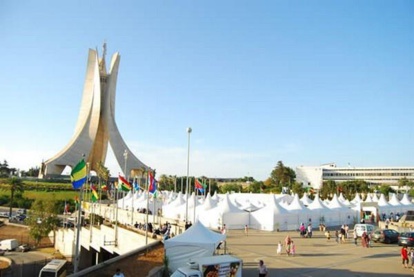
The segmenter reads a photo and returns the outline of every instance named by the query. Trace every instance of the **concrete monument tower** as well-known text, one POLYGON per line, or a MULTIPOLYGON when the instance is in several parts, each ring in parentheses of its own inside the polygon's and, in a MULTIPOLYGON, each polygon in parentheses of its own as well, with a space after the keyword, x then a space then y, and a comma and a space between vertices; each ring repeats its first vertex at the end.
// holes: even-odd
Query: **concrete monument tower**
POLYGON ((67 166, 74 167, 85 154, 85 162, 89 163, 90 171, 96 171, 98 162, 105 164, 109 142, 120 167, 124 172, 124 176, 132 176, 142 169, 149 169, 128 148, 119 131, 115 121, 115 99, 117 78, 120 60, 119 52, 114 54, 111 61, 109 71, 107 71, 105 58, 106 54, 106 44, 104 44, 102 58, 99 58, 97 50, 89 49, 87 68, 80 111, 74 134, 69 143, 57 154, 53 157, 42 163, 41 169, 39 175, 40 178, 54 175, 60 175, 67 166))

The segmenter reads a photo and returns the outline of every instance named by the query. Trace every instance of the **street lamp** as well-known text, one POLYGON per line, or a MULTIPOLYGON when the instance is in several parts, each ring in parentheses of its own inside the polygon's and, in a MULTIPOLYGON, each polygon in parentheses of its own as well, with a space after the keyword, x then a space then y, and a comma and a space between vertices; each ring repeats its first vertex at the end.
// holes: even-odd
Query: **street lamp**
POLYGON ((188 143, 187 160, 187 171, 186 188, 186 213, 185 220, 187 224, 188 218, 188 201, 189 195, 188 197, 189 189, 189 165, 190 147, 190 135, 192 131, 191 127, 189 127, 188 129, 187 127, 188 139, 188 143))
POLYGON ((125 148, 124 154, 123 154, 125 162, 124 167, 124 169, 125 179, 128 180, 127 173, 127 162, 128 156, 128 152, 125 148))

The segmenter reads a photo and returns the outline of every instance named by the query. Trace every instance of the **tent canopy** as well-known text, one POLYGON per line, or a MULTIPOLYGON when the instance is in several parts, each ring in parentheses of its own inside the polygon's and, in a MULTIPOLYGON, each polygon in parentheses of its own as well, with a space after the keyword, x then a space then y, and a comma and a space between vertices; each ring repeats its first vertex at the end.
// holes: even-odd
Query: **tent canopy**
POLYGON ((196 223, 183 233, 164 242, 166 254, 169 260, 169 266, 172 271, 175 271, 178 267, 185 266, 188 261, 193 258, 198 257, 212 256, 216 248, 221 241, 225 240, 226 236, 212 231, 205 227, 201 222, 197 221, 196 223))

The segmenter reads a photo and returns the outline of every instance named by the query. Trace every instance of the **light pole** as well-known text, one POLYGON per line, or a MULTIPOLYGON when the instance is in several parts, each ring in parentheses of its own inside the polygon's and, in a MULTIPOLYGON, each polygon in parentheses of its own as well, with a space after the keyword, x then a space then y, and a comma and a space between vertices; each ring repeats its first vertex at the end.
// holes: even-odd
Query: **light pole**
POLYGON ((125 163, 124 164, 124 170, 125 178, 128 182, 127 169, 127 162, 128 156, 128 152, 125 148, 124 155, 123 153, 125 163))
POLYGON ((186 188, 186 213, 185 220, 187 224, 188 218, 188 203, 189 195, 188 197, 189 189, 189 166, 190 148, 190 135, 192 131, 191 127, 189 127, 188 129, 187 127, 188 139, 188 143, 187 160, 187 171, 186 188))

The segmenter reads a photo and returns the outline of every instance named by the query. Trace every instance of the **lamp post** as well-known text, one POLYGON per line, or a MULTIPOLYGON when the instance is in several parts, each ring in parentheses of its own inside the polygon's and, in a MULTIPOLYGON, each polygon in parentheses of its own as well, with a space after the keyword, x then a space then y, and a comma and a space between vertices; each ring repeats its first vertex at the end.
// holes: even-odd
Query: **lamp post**
POLYGON ((187 164, 186 189, 186 213, 185 220, 187 224, 188 218, 188 203, 189 195, 188 197, 189 189, 189 166, 190 148, 190 135, 192 131, 191 127, 187 128, 188 139, 187 164))
POLYGON ((124 164, 124 172, 126 180, 128 181, 127 170, 127 165, 128 153, 127 149, 125 149, 124 154, 123 153, 125 163, 124 164))

